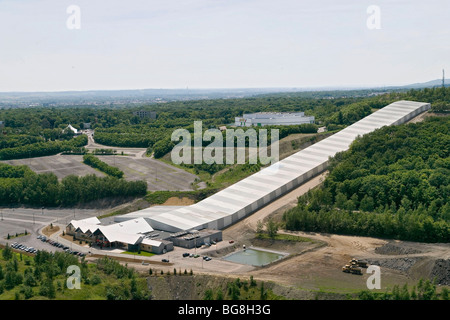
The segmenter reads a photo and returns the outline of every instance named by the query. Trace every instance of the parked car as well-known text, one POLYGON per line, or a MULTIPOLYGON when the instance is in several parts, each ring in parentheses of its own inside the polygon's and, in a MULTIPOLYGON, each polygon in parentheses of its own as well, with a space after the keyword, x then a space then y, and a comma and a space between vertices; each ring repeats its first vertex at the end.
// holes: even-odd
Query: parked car
POLYGON ((162 259, 162 262, 168 263, 170 261, 167 259, 162 259))
POLYGON ((189 255, 189 253, 183 253, 182 256, 184 257, 188 257, 189 255))

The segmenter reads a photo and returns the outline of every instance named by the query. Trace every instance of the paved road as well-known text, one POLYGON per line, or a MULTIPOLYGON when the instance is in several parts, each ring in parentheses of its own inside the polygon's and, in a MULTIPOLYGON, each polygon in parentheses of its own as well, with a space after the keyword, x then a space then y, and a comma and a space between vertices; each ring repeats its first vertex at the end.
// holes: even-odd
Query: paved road
POLYGON ((27 246, 50 251, 61 250, 39 240, 36 238, 39 234, 39 230, 51 223, 55 225, 59 224, 64 227, 73 219, 83 219, 88 217, 97 216, 98 210, 82 209, 44 209, 14 208, 15 209, 4 208, 0 210, 0 243, 4 244, 9 243, 18 242, 27 246), (7 240, 7 234, 13 236, 17 233, 18 234, 24 233, 25 229, 29 235, 15 238, 7 240))

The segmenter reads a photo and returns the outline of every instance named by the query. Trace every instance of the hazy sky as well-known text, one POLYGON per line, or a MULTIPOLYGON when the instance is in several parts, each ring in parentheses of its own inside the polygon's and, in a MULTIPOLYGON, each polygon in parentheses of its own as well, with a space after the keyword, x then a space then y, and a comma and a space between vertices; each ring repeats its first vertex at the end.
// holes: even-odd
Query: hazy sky
POLYGON ((377 86, 407 84, 440 78, 444 67, 450 76, 450 0, 392 0, 388 1, 340 0, 144 0, 0 0, 0 91, 42 91, 159 88, 317 87, 328 86, 377 86), (366 8, 376 4, 380 9, 381 29, 370 30, 367 26, 369 15, 366 8), (80 7, 80 29, 70 29, 65 25, 70 16, 66 11, 71 4, 80 7))

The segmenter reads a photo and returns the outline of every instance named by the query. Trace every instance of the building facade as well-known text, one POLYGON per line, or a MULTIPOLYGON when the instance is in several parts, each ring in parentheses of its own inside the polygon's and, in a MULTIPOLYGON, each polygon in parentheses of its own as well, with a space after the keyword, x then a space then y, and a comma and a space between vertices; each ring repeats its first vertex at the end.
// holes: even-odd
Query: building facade
POLYGON ((134 110, 133 115, 141 118, 147 118, 156 119, 156 115, 157 115, 155 111, 138 110, 140 111, 135 111, 134 110))
POLYGON ((315 119, 313 116, 305 116, 303 112, 276 113, 265 112, 263 113, 259 113, 245 114, 241 117, 235 117, 235 126, 242 127, 258 126, 277 125, 293 125, 310 124, 314 123, 315 119))

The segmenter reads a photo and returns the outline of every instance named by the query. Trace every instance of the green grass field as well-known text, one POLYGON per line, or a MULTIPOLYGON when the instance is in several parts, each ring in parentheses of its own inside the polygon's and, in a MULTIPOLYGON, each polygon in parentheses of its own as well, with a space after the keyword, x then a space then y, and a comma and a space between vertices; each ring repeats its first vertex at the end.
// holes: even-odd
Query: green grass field
POLYGON ((126 251, 121 253, 122 254, 126 254, 136 256, 147 256, 149 257, 154 255, 156 254, 144 251, 140 251, 139 253, 137 252, 126 251))

